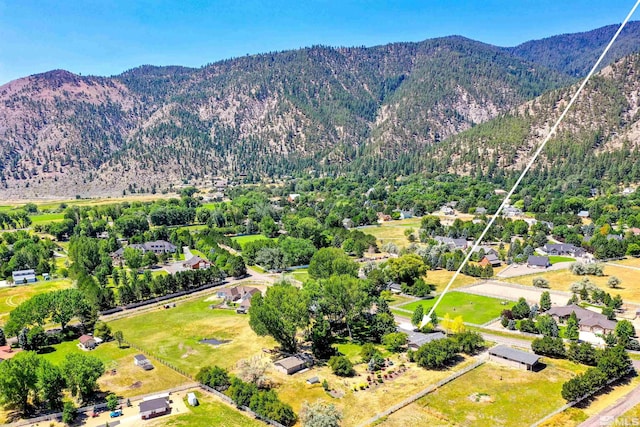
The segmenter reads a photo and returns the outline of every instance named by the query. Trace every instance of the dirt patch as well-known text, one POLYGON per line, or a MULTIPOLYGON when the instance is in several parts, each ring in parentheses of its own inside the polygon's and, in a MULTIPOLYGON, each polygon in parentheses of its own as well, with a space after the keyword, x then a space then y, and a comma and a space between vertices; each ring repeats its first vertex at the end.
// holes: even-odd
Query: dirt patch
POLYGON ((135 382, 128 387, 131 389, 138 389, 142 387, 142 383, 141 381, 137 381, 135 382))
MULTIPOLYGON (((185 353, 181 355, 181 359, 182 357, 183 359, 188 357, 191 355, 197 354, 197 351, 196 351, 192 348, 189 346, 184 346, 185 350, 186 349, 185 353)), ((181 350, 183 349, 181 348, 180 348, 181 350)))
POLYGON ((480 403, 486 403, 493 402, 493 400, 491 396, 485 393, 479 393, 475 392, 468 396, 468 399, 473 402, 480 403))

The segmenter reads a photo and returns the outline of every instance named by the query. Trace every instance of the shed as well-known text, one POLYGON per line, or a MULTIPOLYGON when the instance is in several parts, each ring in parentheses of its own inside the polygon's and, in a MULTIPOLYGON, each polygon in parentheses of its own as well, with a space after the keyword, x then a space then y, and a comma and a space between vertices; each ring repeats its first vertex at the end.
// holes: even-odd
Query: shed
POLYGON ((320 383, 319 377, 315 376, 306 380, 306 383, 312 385, 312 384, 316 384, 320 383))
POLYGON ((146 370, 150 370, 154 368, 151 362, 147 359, 145 355, 141 354, 138 354, 134 356, 134 365, 138 366, 146 370))
POLYGON ((194 393, 192 392, 191 392, 187 394, 187 399, 188 403, 192 406, 198 406, 199 404, 198 400, 194 393))
POLYGON ((499 345, 489 349, 489 359, 521 369, 532 371, 538 363, 540 357, 532 353, 519 350, 503 345, 499 345))
POLYGON ((87 335, 82 335, 79 339, 79 344, 82 349, 86 350, 90 350, 94 349, 97 345, 97 343, 94 338, 93 336, 87 335))
POLYGON ((170 406, 168 400, 164 397, 159 397, 159 398, 148 400, 142 401, 139 406, 140 414, 141 418, 146 420, 154 417, 163 415, 169 412, 170 406))
POLYGON ((290 375, 295 373, 308 367, 309 362, 301 357, 296 355, 278 361, 274 363, 275 368, 281 372, 290 375))

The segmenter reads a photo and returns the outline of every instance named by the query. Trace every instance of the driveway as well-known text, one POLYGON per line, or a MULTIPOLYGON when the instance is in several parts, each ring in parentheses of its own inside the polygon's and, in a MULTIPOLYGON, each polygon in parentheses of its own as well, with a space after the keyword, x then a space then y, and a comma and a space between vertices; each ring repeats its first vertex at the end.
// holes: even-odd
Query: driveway
POLYGON ((141 401, 132 402, 132 407, 125 407, 122 409, 123 413, 122 417, 110 418, 110 411, 103 412, 97 417, 93 418, 89 417, 84 419, 83 426, 94 427, 104 426, 108 422, 110 426, 117 425, 114 423, 119 422, 118 427, 132 427, 154 423, 159 419, 190 412, 183 399, 190 390, 178 392, 170 394, 170 403, 171 413, 149 420, 141 420, 138 407, 141 401))
POLYGON ((194 256, 190 250, 191 249, 187 246, 183 246, 183 253, 185 257, 185 260, 189 260, 190 259, 194 256))
POLYGON ((162 270, 163 269, 168 273, 172 275, 180 271, 185 271, 186 269, 187 268, 183 267, 183 262, 181 261, 176 261, 162 266, 162 270))

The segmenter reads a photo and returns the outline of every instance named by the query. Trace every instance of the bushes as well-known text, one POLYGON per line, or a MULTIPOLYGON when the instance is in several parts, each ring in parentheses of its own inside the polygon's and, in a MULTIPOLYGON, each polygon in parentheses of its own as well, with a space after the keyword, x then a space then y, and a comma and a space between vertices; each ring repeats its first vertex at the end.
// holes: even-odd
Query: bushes
POLYGON ((602 264, 596 263, 585 264, 577 262, 578 263, 573 263, 570 267, 571 272, 576 275, 585 275, 604 276, 602 264))
POLYGON ((623 346, 618 345, 612 348, 607 348, 599 355, 596 368, 590 368, 586 372, 571 379, 563 384, 562 393, 562 397, 568 401, 574 401, 585 396, 593 394, 606 384, 610 380, 616 380, 628 374, 631 368, 631 361, 623 346))
POLYGON ((387 334, 382 337, 382 342, 389 351, 396 353, 403 351, 406 345, 408 340, 407 338, 407 334, 400 332, 395 332, 387 334))
POLYGON ((347 357, 343 356, 332 356, 329 360, 328 364, 332 369, 333 373, 339 376, 350 377, 354 375, 355 371, 351 362, 347 357))
POLYGON ((595 366, 597 363, 597 356, 595 348, 591 344, 586 342, 578 343, 572 342, 569 347, 567 354, 568 359, 576 363, 579 363, 591 366, 595 366))
POLYGON ((556 338, 545 336, 545 337, 536 339, 532 341, 531 347, 534 353, 545 356, 556 358, 566 358, 566 352, 562 338, 556 338))
POLYGON ((466 331, 456 335, 453 337, 458 347, 459 351, 469 355, 473 355, 484 349, 485 345, 484 341, 482 337, 479 333, 471 331, 466 331))
POLYGON ((218 391, 223 391, 227 389, 230 385, 230 381, 229 376, 226 370, 217 366, 206 366, 201 369, 196 376, 196 381, 201 383, 218 391))
POLYGON ((413 354, 413 358, 419 366, 429 369, 442 369, 452 362, 456 357, 459 351, 459 347, 453 338, 445 338, 429 342, 423 345, 413 354))

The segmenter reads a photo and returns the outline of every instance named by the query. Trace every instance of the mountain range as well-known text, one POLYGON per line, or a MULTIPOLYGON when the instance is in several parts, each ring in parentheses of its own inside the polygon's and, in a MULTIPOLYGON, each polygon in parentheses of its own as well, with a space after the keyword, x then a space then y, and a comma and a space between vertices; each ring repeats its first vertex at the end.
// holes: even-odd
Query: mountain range
MULTIPOLYGON (((578 79, 586 74, 617 27, 610 26, 584 33, 560 35, 506 49, 457 36, 371 47, 336 48, 321 46, 228 59, 198 68, 142 66, 112 77, 80 76, 59 69, 15 80, 0 87, 0 198, 24 198, 120 195, 124 192, 158 191, 176 183, 200 181, 215 176, 245 176, 249 179, 311 173, 336 173, 405 174, 414 172, 475 174, 497 179, 517 170, 572 91, 578 79)), ((616 178, 610 164, 615 159, 633 158, 640 135, 638 82, 640 42, 640 22, 630 22, 620 36, 598 76, 590 84, 538 169, 539 173, 580 175, 587 150, 596 150, 590 160, 602 163, 587 179, 616 178)), ((634 179, 635 175, 620 171, 620 180, 634 179)))

